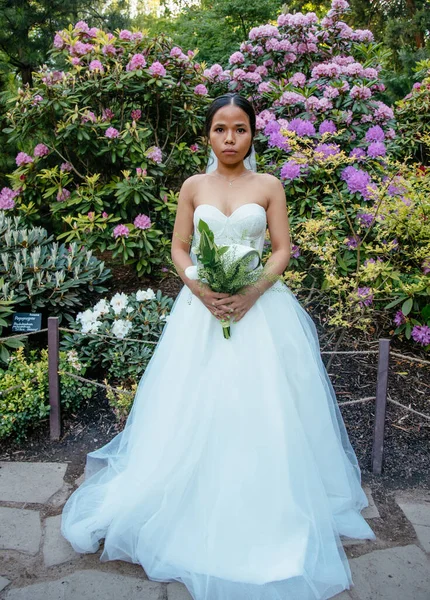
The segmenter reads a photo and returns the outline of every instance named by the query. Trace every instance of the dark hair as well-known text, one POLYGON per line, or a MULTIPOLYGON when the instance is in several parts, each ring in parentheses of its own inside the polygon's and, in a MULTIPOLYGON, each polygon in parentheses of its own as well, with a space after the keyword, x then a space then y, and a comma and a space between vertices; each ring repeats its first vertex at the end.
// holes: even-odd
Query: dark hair
MULTIPOLYGON (((230 104, 237 106, 243 110, 248 116, 251 129, 252 137, 254 137, 256 130, 256 117, 254 109, 251 103, 247 99, 236 92, 229 92, 215 98, 209 106, 207 110, 205 124, 205 132, 208 139, 209 135, 215 113, 222 107, 230 104)), ((250 147, 244 158, 246 158, 251 154, 252 146, 252 142, 250 147)))

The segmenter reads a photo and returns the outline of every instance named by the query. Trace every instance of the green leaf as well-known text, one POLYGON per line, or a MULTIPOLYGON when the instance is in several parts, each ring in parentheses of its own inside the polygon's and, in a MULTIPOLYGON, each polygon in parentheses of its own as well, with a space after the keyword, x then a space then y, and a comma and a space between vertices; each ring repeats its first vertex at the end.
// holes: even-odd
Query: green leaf
POLYGON ((405 299, 405 296, 401 296, 403 297, 397 298, 393 301, 388 304, 384 307, 386 310, 391 308, 397 305, 405 299))
POLYGON ((406 316, 409 314, 412 308, 413 304, 413 298, 408 298, 403 304, 401 309, 403 314, 406 316))

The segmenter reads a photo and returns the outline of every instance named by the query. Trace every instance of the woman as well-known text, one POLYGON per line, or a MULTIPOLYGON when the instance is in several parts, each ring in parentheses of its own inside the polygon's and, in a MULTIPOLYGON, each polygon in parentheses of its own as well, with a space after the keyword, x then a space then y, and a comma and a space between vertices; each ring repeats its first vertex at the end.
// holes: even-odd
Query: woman
POLYGON ((181 187, 172 243, 172 258, 185 285, 179 293, 151 361, 140 381, 125 429, 105 446, 87 455, 85 481, 71 496, 63 509, 62 532, 77 552, 95 552, 104 537, 103 561, 120 559, 141 564, 150 579, 158 581, 183 581, 195 600, 323 600, 331 597, 352 585, 351 572, 339 536, 374 539, 375 535, 359 512, 369 503, 361 487, 360 470, 336 402, 334 391, 322 362, 315 325, 288 287, 277 277, 288 266, 290 243, 287 211, 283 186, 274 176, 252 172, 244 166, 254 148, 255 114, 249 102, 238 94, 226 94, 214 100, 207 113, 206 133, 217 163, 213 171, 188 178, 181 187), (198 245, 200 218, 209 225, 219 246, 240 242, 262 252, 268 224, 273 250, 258 282, 233 295, 213 292, 208 286, 187 277, 186 269, 197 262, 189 243, 191 234, 198 245), (232 316, 231 339, 224 339, 219 319, 232 316))

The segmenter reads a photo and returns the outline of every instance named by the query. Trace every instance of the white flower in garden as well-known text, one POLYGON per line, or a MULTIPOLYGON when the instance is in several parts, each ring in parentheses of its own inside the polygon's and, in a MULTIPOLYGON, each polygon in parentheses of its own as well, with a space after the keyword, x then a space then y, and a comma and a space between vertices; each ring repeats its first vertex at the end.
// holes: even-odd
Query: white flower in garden
POLYGON ((140 290, 139 289, 136 293, 136 300, 140 302, 141 301, 154 299, 156 296, 154 292, 150 287, 146 291, 140 290))
POLYGON ((129 307, 126 308, 126 312, 129 314, 133 312, 134 309, 133 308, 129 306, 129 307))
POLYGON ((116 315, 120 314, 122 310, 126 308, 128 301, 128 296, 124 293, 116 293, 112 298, 110 302, 110 304, 112 307, 116 315))
POLYGON ((132 328, 132 324, 129 320, 119 319, 114 322, 111 331, 113 335, 120 339, 123 339, 128 333, 131 329, 132 328))
POLYGON ((110 307, 106 299, 101 299, 93 308, 94 312, 98 313, 100 315, 106 314, 110 312, 110 307))
POLYGON ((84 333, 96 333, 99 328, 102 324, 101 322, 96 320, 91 320, 93 321, 87 321, 82 324, 82 329, 80 330, 84 333))

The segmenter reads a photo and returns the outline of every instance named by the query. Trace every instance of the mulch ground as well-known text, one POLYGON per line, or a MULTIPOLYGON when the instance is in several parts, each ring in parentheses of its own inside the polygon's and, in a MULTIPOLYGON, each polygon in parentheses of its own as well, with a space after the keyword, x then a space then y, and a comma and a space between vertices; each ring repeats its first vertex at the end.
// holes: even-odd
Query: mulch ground
MULTIPOLYGON (((385 433, 383 473, 379 476, 372 475, 371 462, 375 410, 373 401, 342 407, 342 402, 376 395, 377 357, 372 355, 337 355, 328 364, 329 356, 323 357, 333 384, 349 436, 359 461, 364 483, 369 483, 377 496, 392 489, 423 487, 430 489, 430 421, 388 403, 385 433)), ((45 461, 69 462, 67 478, 71 482, 83 472, 86 454, 104 445, 120 430, 103 390, 97 389, 92 399, 82 404, 77 413, 63 415, 62 435, 60 441, 50 441, 48 418, 28 434, 26 441, 18 443, 11 438, 0 440, 0 460, 45 461)), ((392 357, 390 363, 388 393, 391 398, 430 416, 430 369, 424 365, 392 357)), ((118 265, 110 267, 113 272, 109 295, 119 291, 128 293, 149 287, 175 298, 184 284, 179 278, 169 274, 159 281, 149 278, 138 278, 130 268, 118 265)), ((346 332, 336 350, 377 349, 377 341, 363 334, 358 337, 356 332, 346 332)), ((318 329, 322 350, 334 350, 335 345, 320 318, 318 306, 308 310, 318 329)), ((394 338, 391 344, 392 351, 418 357, 419 353, 412 354, 411 345, 394 338)), ((421 352, 421 358, 429 358, 421 352)))

